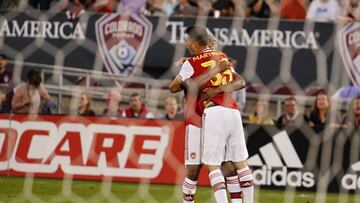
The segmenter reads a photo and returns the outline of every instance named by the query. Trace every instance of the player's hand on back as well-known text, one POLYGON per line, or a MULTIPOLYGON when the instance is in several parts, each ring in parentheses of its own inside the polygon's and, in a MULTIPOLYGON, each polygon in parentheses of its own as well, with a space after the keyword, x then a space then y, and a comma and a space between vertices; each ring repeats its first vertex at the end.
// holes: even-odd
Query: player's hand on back
POLYGON ((208 88, 205 88, 201 94, 200 96, 201 100, 206 101, 208 101, 212 99, 217 95, 220 93, 220 89, 217 87, 212 87, 208 88))
POLYGON ((232 64, 226 59, 222 59, 224 60, 217 61, 217 67, 221 70, 219 71, 224 71, 231 68, 232 66, 232 64))
POLYGON ((181 67, 182 64, 188 59, 190 58, 187 57, 181 57, 181 58, 173 64, 177 67, 181 67))

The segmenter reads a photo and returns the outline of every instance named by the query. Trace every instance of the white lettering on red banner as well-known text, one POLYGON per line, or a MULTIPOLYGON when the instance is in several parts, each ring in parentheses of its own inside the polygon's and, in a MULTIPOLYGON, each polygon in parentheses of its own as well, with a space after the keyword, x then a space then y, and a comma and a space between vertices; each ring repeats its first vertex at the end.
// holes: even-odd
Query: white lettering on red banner
POLYGON ((148 178, 154 178, 159 175, 163 165, 163 159, 165 151, 169 143, 169 131, 166 126, 130 126, 110 124, 91 124, 87 125, 80 123, 62 123, 57 126, 55 123, 46 121, 27 121, 23 122, 4 120, 0 120, 0 170, 12 169, 19 172, 42 173, 54 173, 60 169, 64 174, 81 175, 101 175, 121 177, 148 178))

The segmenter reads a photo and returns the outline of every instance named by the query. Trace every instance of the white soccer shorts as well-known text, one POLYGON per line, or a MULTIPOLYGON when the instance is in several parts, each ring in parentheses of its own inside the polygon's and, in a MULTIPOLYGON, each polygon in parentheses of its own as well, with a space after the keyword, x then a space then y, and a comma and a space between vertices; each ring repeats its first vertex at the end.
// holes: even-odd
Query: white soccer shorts
POLYGON ((200 165, 201 163, 201 144, 201 128, 197 127, 193 125, 186 125, 185 142, 185 165, 200 165))
POLYGON ((202 143, 203 143, 202 162, 207 165, 211 165, 220 166, 223 161, 231 161, 236 162, 245 161, 248 157, 248 153, 245 140, 243 127, 241 117, 239 110, 235 109, 228 108, 221 106, 213 106, 205 109, 203 116, 202 143))

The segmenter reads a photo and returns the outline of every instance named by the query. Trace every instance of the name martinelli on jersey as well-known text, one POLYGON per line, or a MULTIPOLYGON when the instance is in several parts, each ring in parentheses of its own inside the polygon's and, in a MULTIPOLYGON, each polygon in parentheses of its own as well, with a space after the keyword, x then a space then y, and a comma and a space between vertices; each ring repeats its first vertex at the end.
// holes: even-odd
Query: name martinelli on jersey
MULTIPOLYGON (((305 32, 301 30, 298 31, 282 30, 255 29, 251 34, 245 29, 238 30, 233 28, 231 29, 227 27, 220 28, 213 28, 210 31, 212 35, 214 35, 220 45, 224 46, 243 46, 264 47, 285 48, 308 49, 318 49, 318 45, 316 41, 314 32, 305 32)), ((180 43, 184 43, 185 32, 186 26, 184 26, 184 22, 174 21, 167 21, 167 27, 170 27, 171 36, 169 42, 172 44, 180 43)))
POLYGON ((6 19, 0 22, 0 36, 11 37, 37 38, 63 39, 85 39, 84 31, 80 23, 74 23, 66 21, 65 22, 51 21, 45 21, 27 20, 20 24, 17 20, 8 21, 6 19))
POLYGON ((193 59, 192 60, 196 61, 202 59, 207 58, 213 56, 221 55, 223 54, 219 52, 215 52, 211 51, 211 52, 204 53, 196 56, 191 58, 193 59))

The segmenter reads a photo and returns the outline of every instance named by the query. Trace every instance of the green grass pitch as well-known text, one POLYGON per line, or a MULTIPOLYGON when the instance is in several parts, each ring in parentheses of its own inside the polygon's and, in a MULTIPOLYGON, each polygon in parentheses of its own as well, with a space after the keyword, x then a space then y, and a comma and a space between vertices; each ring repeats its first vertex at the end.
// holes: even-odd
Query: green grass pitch
MULTIPOLYGON (((47 179, 12 177, 0 176, 0 202, 92 202, 114 202, 137 203, 156 203, 158 202, 181 203, 181 185, 143 184, 111 182, 83 181, 74 180, 74 181, 54 179, 47 179)), ((304 203, 312 203, 319 202, 315 193, 309 192, 284 192, 284 190, 272 190, 256 188, 255 193, 255 202, 266 203, 281 203, 285 202, 304 203)), ((360 202, 358 195, 350 195, 328 194, 324 197, 323 202, 330 203, 360 202)), ((212 192, 209 187, 198 187, 196 195, 196 202, 202 203, 203 202, 210 203, 215 202, 213 198, 212 192)))

